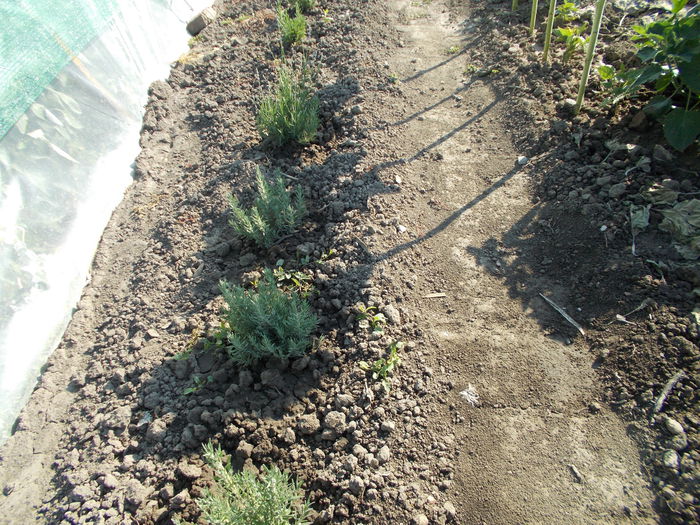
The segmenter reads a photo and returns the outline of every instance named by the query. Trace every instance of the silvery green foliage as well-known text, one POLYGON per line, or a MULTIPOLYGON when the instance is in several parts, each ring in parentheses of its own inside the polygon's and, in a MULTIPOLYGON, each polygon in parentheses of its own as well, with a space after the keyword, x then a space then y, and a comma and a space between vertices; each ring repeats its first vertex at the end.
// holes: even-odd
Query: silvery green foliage
POLYGON ((233 195, 229 197, 230 202, 231 216, 228 222, 238 234, 264 247, 269 247, 283 235, 292 231, 297 227, 306 213, 303 191, 299 185, 292 191, 287 190, 280 172, 276 171, 272 180, 268 183, 258 167, 257 174, 257 183, 258 195, 249 211, 243 209, 238 199, 233 195))
POLYGON ((302 356, 311 345, 311 335, 317 323, 317 318, 311 311, 309 304, 295 292, 286 293, 278 288, 273 274, 268 268, 259 282, 256 290, 246 290, 239 286, 224 281, 220 281, 220 288, 228 307, 224 312, 224 321, 216 337, 215 344, 225 349, 234 362, 245 365, 251 364, 261 359, 271 357, 287 358, 302 356))
POLYGON ((280 471, 276 466, 263 466, 259 477, 247 470, 234 473, 230 463, 225 462, 225 456, 220 447, 215 448, 210 442, 204 445, 204 458, 214 471, 214 486, 210 489, 206 489, 203 496, 197 500, 204 519, 212 525, 307 525, 310 508, 308 501, 304 501, 300 487, 288 473, 280 471))

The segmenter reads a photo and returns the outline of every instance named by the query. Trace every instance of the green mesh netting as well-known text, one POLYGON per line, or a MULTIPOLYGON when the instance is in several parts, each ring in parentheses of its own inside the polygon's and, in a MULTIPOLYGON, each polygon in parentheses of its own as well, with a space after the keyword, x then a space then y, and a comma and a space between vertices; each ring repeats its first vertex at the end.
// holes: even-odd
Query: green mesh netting
POLYGON ((0 19, 2 26, 0 33, 0 138, 6 133, 70 60, 80 53, 93 38, 103 31, 117 9, 118 0, 19 0, 9 1, 1 0, 0 5, 0 19))

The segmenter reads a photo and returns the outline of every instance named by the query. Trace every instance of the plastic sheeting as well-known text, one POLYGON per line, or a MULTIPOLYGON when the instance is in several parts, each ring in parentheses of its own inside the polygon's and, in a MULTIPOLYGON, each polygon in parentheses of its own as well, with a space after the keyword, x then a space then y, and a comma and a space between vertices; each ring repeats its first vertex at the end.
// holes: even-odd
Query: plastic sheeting
MULTIPOLYGON (((138 152, 138 139, 148 86, 154 79, 167 77, 169 64, 187 50, 186 21, 203 8, 211 4, 209 0, 95 0, 80 0, 84 13, 70 0, 74 25, 90 19, 89 31, 74 33, 73 46, 86 45, 80 53, 71 58, 0 141, 0 442, 8 437, 13 422, 32 391, 41 367, 62 336, 86 281, 94 250, 111 213, 131 180, 131 165, 138 152), (84 36, 97 29, 101 32, 88 44, 84 36)), ((53 0, 23 0, 14 6, 14 21, 20 20, 18 7, 36 13, 36 4, 64 4, 53 0)), ((3 50, 13 32, 3 32, 3 50)), ((26 38, 31 32, 14 32, 14 38, 26 38)), ((41 72, 33 62, 30 67, 38 79, 41 72)), ((7 83, 9 75, 1 75, 0 84, 7 83)), ((48 71, 56 63, 46 63, 48 71)))

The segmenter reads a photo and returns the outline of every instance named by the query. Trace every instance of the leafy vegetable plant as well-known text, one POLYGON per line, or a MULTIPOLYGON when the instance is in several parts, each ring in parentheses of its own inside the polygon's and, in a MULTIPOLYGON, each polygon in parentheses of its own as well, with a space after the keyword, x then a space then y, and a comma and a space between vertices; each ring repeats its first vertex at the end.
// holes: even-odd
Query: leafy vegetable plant
POLYGON ((280 236, 293 230, 300 222, 306 213, 303 191, 299 185, 292 191, 288 191, 278 169, 272 180, 268 182, 258 167, 257 174, 257 183, 258 195, 249 211, 243 209, 237 197, 233 195, 229 197, 231 213, 229 222, 233 229, 241 236, 252 240, 261 246, 268 247, 278 240, 280 236))
POLYGON ((633 96, 644 86, 650 87, 655 94, 645 108, 645 113, 662 121, 665 136, 670 145, 682 152, 700 136, 700 4, 685 10, 688 0, 673 0, 669 15, 643 26, 634 26, 637 56, 643 65, 629 70, 616 70, 612 65, 605 65, 599 68, 598 72, 605 85, 613 91, 609 102, 616 103, 624 98, 633 96))
POLYGON ((312 276, 301 271, 295 270, 287 270, 282 266, 278 266, 273 270, 273 274, 277 282, 277 285, 284 290, 292 290, 300 294, 304 298, 308 297, 313 292, 314 288, 312 281, 312 276))
POLYGON ((587 40, 584 35, 588 28, 588 24, 585 23, 577 26, 561 27, 556 29, 557 39, 565 44, 565 51, 563 57, 564 63, 568 62, 579 49, 583 49, 587 40))
POLYGON ((311 311, 309 304, 294 291, 288 293, 278 288, 276 279, 272 271, 266 269, 256 289, 249 291, 225 281, 221 281, 219 286, 227 306, 223 313, 224 319, 219 330, 214 336, 214 345, 224 349, 235 363, 248 365, 267 357, 289 358, 303 355, 311 345, 311 335, 317 323, 317 318, 311 311))
POLYGON ((300 485, 292 479, 288 473, 280 471, 276 466, 263 466, 259 477, 247 470, 236 473, 220 447, 214 447, 210 441, 203 446, 205 460, 214 470, 214 486, 210 489, 205 489, 202 497, 197 499, 197 503, 202 511, 203 518, 210 524, 241 525, 308 525, 311 508, 308 500, 304 501, 300 485))
POLYGON ((356 319, 361 322, 366 322, 365 327, 370 327, 373 332, 383 332, 383 325, 387 323, 384 314, 376 312, 376 307, 372 306, 368 307, 361 305, 358 308, 358 314, 356 315, 356 319))
POLYGON ((404 343, 399 341, 392 343, 389 347, 389 356, 386 358, 380 358, 370 365, 365 361, 360 361, 359 365, 362 370, 369 371, 373 380, 381 380, 383 387, 387 392, 390 390, 391 384, 389 377, 393 370, 400 365, 401 360, 397 352, 404 347, 404 343))

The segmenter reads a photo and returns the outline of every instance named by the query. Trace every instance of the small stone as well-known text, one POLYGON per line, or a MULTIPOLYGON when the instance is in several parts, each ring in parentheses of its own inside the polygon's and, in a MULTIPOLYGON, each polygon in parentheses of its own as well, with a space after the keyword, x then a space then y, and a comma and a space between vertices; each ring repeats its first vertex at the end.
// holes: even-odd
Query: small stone
POLYGON ((250 371, 246 370, 241 370, 239 373, 239 379, 238 383, 241 388, 247 388, 253 384, 253 377, 250 371))
POLYGON ((671 434, 676 435, 683 434, 684 430, 683 426, 676 420, 671 418, 665 418, 665 424, 666 428, 671 434))
POLYGON ((116 477, 114 475, 110 474, 106 474, 103 478, 102 480, 102 484, 104 488, 108 490, 112 490, 116 488, 118 485, 118 481, 116 477))
POLYGON ((313 434, 318 431, 320 427, 320 423, 318 419, 315 414, 308 414, 300 417, 297 424, 297 428, 301 433, 305 435, 309 435, 313 434))
POLYGON ((601 187, 606 185, 610 183, 612 179, 612 176, 602 176, 597 178, 596 179, 596 185, 601 186, 601 187))
POLYGON ((385 445, 377 452, 376 459, 378 460, 380 464, 384 464, 389 461, 391 454, 389 447, 385 445))
POLYGON ((336 397, 335 401, 336 407, 346 407, 350 406, 354 403, 354 399, 352 395, 348 394, 340 394, 336 397))
POLYGON ((310 357, 308 356, 304 356, 292 362, 291 369, 294 371, 298 372, 304 370, 308 365, 310 361, 310 357))
POLYGON ((518 165, 523 166, 527 164, 529 162, 529 158, 525 156, 519 156, 517 160, 518 165))
POLYGON ((359 105, 354 105, 351 109, 351 113, 354 115, 358 115, 362 113, 363 112, 363 108, 359 105))
POLYGON ((664 466, 675 471, 679 469, 680 464, 680 460, 678 455, 675 450, 666 450, 663 454, 662 459, 664 466))
POLYGON ((244 441, 240 441, 237 448, 235 452, 237 458, 243 460, 247 459, 251 457, 254 446, 244 441))
POLYGON ((290 428, 288 427, 283 431, 282 435, 282 439, 285 443, 290 444, 291 444, 295 443, 296 439, 296 435, 294 431, 290 428))
POLYGON ((401 323, 401 317, 400 313, 397 308, 390 304, 383 307, 383 312, 388 321, 392 323, 397 325, 401 323))
POLYGON ((566 98, 562 103, 562 109, 570 113, 574 113, 575 112, 576 104, 576 100, 570 98, 566 98))
POLYGON ((165 437, 167 429, 167 425, 162 419, 157 419, 150 423, 147 430, 146 435, 146 439, 151 442, 155 443, 161 441, 165 437))
POLYGON ((354 476, 350 478, 349 486, 349 490, 355 495, 359 497, 363 492, 365 488, 364 480, 358 476, 354 476))
POLYGON ((195 36, 198 34, 217 17, 217 13, 215 9, 211 7, 208 7, 203 10, 191 20, 187 23, 186 29, 190 35, 195 36))
POLYGON ((185 461, 182 461, 178 466, 177 470, 178 474, 185 478, 193 480, 198 478, 201 476, 202 472, 201 468, 195 465, 192 465, 185 461))
POLYGON ((171 507, 180 507, 184 506, 190 502, 191 500, 189 493, 187 489, 183 489, 183 490, 174 496, 170 501, 171 507))
POLYGON ((132 479, 127 482, 125 493, 125 500, 130 504, 137 507, 146 499, 150 491, 145 487, 136 479, 132 479))
POLYGON ((324 420, 324 427, 333 431, 337 434, 342 434, 346 430, 347 426, 346 421, 346 417, 344 413, 336 411, 330 411, 326 416, 324 420))
POLYGON ((387 420, 382 422, 381 426, 381 430, 385 432, 390 433, 394 431, 396 427, 395 423, 392 421, 387 420))
POLYGON ((239 258, 239 265, 242 267, 246 267, 253 264, 256 260, 256 258, 255 254, 249 253, 244 255, 239 258))
POLYGON ((150 338, 152 339, 159 338, 159 334, 158 331, 152 328, 148 330, 147 329, 146 335, 150 338))
POLYGON ((88 485, 81 485, 74 488, 71 494, 73 501, 83 502, 88 500, 94 496, 93 492, 88 485))
POLYGON ((653 149, 653 159, 660 162, 670 162, 674 160, 674 156, 667 150, 663 146, 656 144, 653 149))
POLYGON ((336 298, 332 298, 334 299, 331 299, 330 304, 337 310, 338 310, 342 309, 343 305, 340 299, 336 298))
POLYGON ((284 386, 284 381, 282 376, 279 370, 275 369, 266 369, 261 372, 260 379, 263 385, 269 386, 280 389, 284 386))
POLYGON ((445 503, 443 507, 449 520, 452 520, 456 518, 456 509, 454 505, 450 502, 445 502, 445 503))
POLYGON ((624 183, 617 183, 610 187, 608 194, 610 198, 619 198, 625 193, 627 189, 627 185, 624 183))
POLYGON ((647 119, 645 112, 643 110, 639 110, 632 118, 627 126, 631 129, 636 130, 642 130, 646 127, 647 119))
POLYGON ((429 525, 429 521, 426 515, 424 514, 418 514, 413 517, 411 521, 411 525, 429 525))
POLYGON ((674 436, 668 441, 668 447, 674 450, 678 451, 682 451, 688 446, 688 442, 686 434, 682 433, 674 436))

